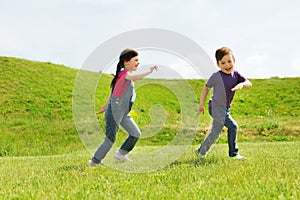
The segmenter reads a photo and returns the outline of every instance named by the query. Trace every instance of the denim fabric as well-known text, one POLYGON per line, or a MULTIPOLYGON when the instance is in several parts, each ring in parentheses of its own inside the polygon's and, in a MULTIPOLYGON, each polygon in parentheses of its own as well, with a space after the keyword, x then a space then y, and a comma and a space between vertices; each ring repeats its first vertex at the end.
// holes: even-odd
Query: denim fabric
POLYGON ((106 137, 95 153, 93 159, 92 157, 93 162, 98 163, 100 163, 105 156, 112 147, 114 142, 115 142, 116 136, 116 134, 118 130, 118 125, 116 124, 112 114, 111 103, 109 103, 106 110, 105 114, 106 126, 106 137))
MULTIPOLYGON (((93 158, 91 159, 96 163, 100 163, 112 147, 116 139, 116 136, 119 126, 116 122, 113 114, 112 109, 111 103, 109 103, 105 113, 106 125, 106 137, 102 144, 99 147, 95 153, 93 158)), ((128 154, 134 147, 139 138, 141 134, 141 133, 138 127, 132 118, 129 114, 131 108, 133 103, 129 101, 129 105, 125 107, 127 107, 127 112, 126 110, 125 115, 120 121, 120 125, 127 131, 129 135, 128 137, 122 145, 120 149, 120 153, 124 155, 128 154)))
POLYGON ((129 134, 128 138, 125 141, 122 145, 120 149, 121 154, 125 155, 126 154, 127 154, 132 150, 139 138, 141 134, 141 133, 138 127, 130 115, 126 115, 121 122, 121 125, 129 134))
POLYGON ((205 156, 211 147, 219 137, 221 133, 224 126, 228 128, 228 136, 229 156, 235 156, 238 152, 238 148, 236 143, 237 137, 237 132, 238 128, 237 124, 231 116, 229 110, 224 108, 219 107, 213 108, 215 107, 210 107, 209 109, 210 113, 213 118, 212 126, 211 131, 205 139, 199 148, 199 153, 205 156))
POLYGON ((230 157, 235 156, 238 154, 237 138, 238 126, 236 122, 231 116, 229 110, 227 110, 224 126, 227 127, 228 131, 228 136, 227 134, 228 139, 228 143, 229 151, 228 153, 230 157))
POLYGON ((116 96, 111 95, 110 100, 112 112, 115 121, 119 126, 124 116, 126 116, 128 114, 131 108, 132 104, 131 99, 134 94, 134 86, 132 82, 128 85, 128 87, 124 94, 122 98, 114 97, 116 96))

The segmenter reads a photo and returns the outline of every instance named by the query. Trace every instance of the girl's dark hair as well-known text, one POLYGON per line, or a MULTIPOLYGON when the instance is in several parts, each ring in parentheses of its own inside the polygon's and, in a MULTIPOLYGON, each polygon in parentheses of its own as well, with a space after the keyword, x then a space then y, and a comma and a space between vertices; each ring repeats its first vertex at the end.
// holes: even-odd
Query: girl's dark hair
POLYGON ((217 63, 226 55, 231 55, 234 60, 235 60, 233 53, 231 49, 227 47, 223 47, 218 49, 217 50, 215 54, 215 56, 217 63))
POLYGON ((113 92, 115 86, 118 75, 122 68, 124 68, 124 62, 126 61, 130 61, 133 57, 138 56, 138 52, 132 49, 126 49, 122 51, 119 57, 119 61, 117 65, 116 73, 111 83, 111 87, 113 92))

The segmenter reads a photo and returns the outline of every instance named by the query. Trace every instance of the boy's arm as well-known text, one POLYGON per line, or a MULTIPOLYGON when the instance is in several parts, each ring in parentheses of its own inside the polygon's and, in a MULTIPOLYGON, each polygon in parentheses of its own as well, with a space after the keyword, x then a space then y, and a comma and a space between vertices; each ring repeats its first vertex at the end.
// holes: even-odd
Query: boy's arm
POLYGON ((233 88, 232 87, 231 91, 239 90, 237 89, 242 89, 243 87, 247 88, 251 88, 252 87, 252 83, 247 79, 243 82, 238 84, 233 88))
POLYGON ((199 117, 200 113, 204 114, 204 106, 205 100, 207 96, 207 95, 209 92, 210 88, 209 88, 206 86, 204 86, 202 92, 200 99, 199 110, 198 108, 197 117, 198 115, 199 117))

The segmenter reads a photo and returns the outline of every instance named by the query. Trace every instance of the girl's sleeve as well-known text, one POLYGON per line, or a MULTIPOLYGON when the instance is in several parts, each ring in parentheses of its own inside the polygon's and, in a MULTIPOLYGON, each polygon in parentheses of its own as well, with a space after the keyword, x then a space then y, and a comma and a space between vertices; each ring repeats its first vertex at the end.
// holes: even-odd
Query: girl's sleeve
POLYGON ((128 72, 127 70, 124 70, 120 72, 119 76, 120 82, 124 83, 128 81, 130 81, 125 79, 127 78, 125 78, 128 72))

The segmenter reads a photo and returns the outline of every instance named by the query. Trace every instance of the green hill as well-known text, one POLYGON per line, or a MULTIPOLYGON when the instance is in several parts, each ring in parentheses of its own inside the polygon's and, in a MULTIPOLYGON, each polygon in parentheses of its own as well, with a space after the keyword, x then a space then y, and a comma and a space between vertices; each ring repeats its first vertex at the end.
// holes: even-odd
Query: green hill
MULTIPOLYGON (((0 146, 0 156, 10 155, 14 156, 23 155, 51 155, 77 151, 84 148, 74 124, 72 109, 72 101, 74 85, 78 70, 67 67, 46 62, 35 62, 16 58, 0 57, 0 129, 1 133, 0 146)), ((272 140, 283 141, 298 140, 300 136, 300 78, 273 78, 269 79, 259 79, 251 80, 254 88, 238 91, 233 103, 231 111, 240 127, 240 141, 272 140)), ((176 94, 165 85, 172 85, 179 86, 187 82, 183 80, 160 80, 162 84, 155 83, 145 84, 150 81, 145 79, 138 82, 137 97, 132 114, 139 126, 146 131, 152 130, 147 125, 152 121, 154 125, 160 123, 150 116, 153 111, 155 116, 160 115, 152 110, 159 110, 166 114, 159 119, 165 119, 164 126, 159 130, 154 126, 150 126, 159 133, 151 137, 141 139, 137 145, 165 144, 172 139, 180 127, 182 115, 186 115, 181 108, 182 103, 176 94)), ((110 90, 109 86, 112 76, 102 74, 95 95, 95 111, 105 102, 110 90)), ((201 80, 189 80, 188 82, 193 89, 197 99, 192 98, 187 94, 186 101, 193 99, 185 106, 197 110, 201 90, 205 82, 201 80)), ((194 142, 199 143, 208 131, 210 118, 206 113, 201 119, 194 142)), ((104 115, 98 115, 99 126, 104 129, 104 115)), ((120 131, 119 141, 127 135, 120 131)), ((101 76, 98 73, 87 72, 93 76, 101 76)), ((222 136, 218 142, 224 142, 226 137, 222 136)), ((84 130, 78 130, 80 134, 84 134, 84 130)), ((181 88, 182 92, 186 88, 181 88)))

